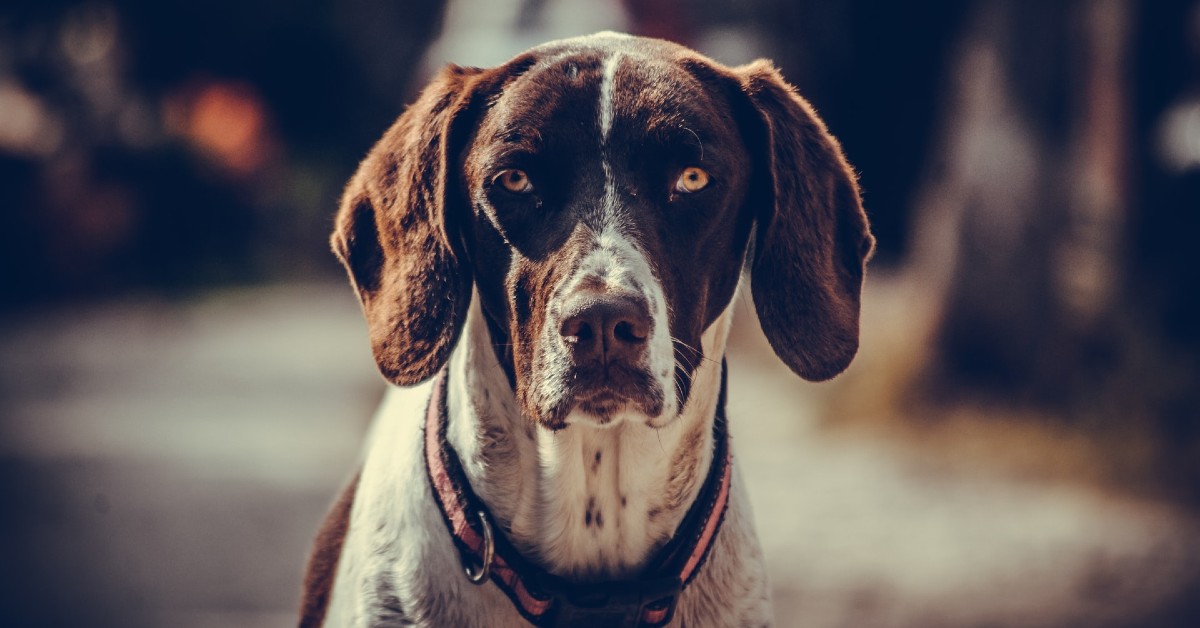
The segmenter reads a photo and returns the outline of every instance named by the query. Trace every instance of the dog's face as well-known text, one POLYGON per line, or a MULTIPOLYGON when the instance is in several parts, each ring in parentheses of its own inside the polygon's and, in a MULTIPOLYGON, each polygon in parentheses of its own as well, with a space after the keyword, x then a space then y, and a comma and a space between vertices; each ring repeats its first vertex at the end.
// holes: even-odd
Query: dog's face
POLYGON ((846 367, 857 348, 858 300, 865 260, 872 246, 853 177, 838 147, 812 111, 765 62, 731 70, 668 42, 611 35, 548 43, 490 71, 449 67, 392 128, 363 163, 346 192, 333 242, 363 300, 377 360, 384 375, 400 385, 421 381, 440 369, 459 334, 474 284, 497 352, 526 416, 556 430, 578 420, 605 425, 632 418, 660 427, 678 415, 689 396, 691 378, 702 359, 721 359, 701 353, 701 335, 731 303, 754 234, 753 282, 760 322, 777 353, 802 377, 824 380, 846 367))
POLYGON ((668 57, 600 48, 579 51, 550 47, 532 67, 510 81, 482 116, 463 159, 463 181, 471 204, 476 284, 486 313, 503 326, 497 333, 519 397, 526 412, 553 427, 579 419, 605 423, 628 414, 652 420, 674 417, 688 396, 691 376, 700 359, 700 335, 730 301, 739 276, 753 220, 745 199, 751 162, 729 103, 668 57))

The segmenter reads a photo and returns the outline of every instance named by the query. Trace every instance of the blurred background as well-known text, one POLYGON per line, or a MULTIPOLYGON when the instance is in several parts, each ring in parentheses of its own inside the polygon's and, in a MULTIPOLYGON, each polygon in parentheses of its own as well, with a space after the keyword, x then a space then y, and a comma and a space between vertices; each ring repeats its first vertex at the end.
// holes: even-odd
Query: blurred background
POLYGON ((673 39, 732 65, 768 56, 818 109, 858 170, 879 248, 866 286, 861 354, 846 375, 824 385, 802 383, 773 357, 743 296, 732 340, 730 416, 770 569, 781 626, 1196 626, 1200 624, 1200 220, 1200 3, 1195 0, 828 2, 801 0, 458 0, 420 2, 224 0, 206 2, 11 0, 0 6, 0 626, 277 626, 293 624, 307 546, 339 485, 349 476, 382 385, 370 358, 361 314, 325 244, 338 194, 359 160, 435 69, 446 62, 487 66, 548 39, 612 29, 673 39))

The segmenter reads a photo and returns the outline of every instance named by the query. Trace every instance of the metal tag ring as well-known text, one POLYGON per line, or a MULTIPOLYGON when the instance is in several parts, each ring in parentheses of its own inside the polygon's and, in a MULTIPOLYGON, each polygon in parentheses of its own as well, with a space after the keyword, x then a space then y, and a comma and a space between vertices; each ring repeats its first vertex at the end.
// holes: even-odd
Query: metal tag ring
POLYGON ((477 514, 482 525, 484 543, 482 564, 477 570, 473 569, 471 565, 464 565, 464 570, 469 581, 474 584, 481 585, 488 580, 494 556, 494 541, 491 527, 484 513, 480 510, 477 514))

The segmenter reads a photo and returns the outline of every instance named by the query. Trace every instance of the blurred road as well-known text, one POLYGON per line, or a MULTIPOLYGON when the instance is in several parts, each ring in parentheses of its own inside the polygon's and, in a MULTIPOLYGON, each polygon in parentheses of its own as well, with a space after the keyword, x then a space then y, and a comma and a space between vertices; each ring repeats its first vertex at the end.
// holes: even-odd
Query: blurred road
MULTIPOLYGON (((182 302, 126 301, 83 309, 63 308, 6 321, 0 334, 0 626, 282 626, 292 624, 306 549, 329 501, 351 468, 382 385, 369 358, 363 322, 349 290, 338 284, 225 291, 182 302)), ((737 460, 747 478, 775 589, 780 626, 1104 626, 1175 625, 1195 609, 1200 590, 1200 525, 1193 514, 1170 504, 1110 494, 1081 482, 1036 480, 974 466, 964 470, 930 464, 915 447, 867 430, 843 431, 824 429, 816 419, 822 386, 801 383, 770 355, 743 304, 730 358, 730 408, 737 460)))

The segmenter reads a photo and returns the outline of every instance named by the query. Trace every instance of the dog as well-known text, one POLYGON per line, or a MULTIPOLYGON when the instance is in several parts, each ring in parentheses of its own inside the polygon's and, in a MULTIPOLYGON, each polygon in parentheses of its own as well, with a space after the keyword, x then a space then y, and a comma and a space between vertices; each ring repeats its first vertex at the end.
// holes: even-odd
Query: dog
POLYGON ((724 352, 738 285, 748 273, 760 325, 776 355, 802 378, 819 382, 844 371, 857 351, 861 285, 873 243, 854 171, 819 117, 766 60, 729 68, 672 42, 610 33, 546 43, 491 69, 450 66, 439 73, 368 154, 346 187, 331 243, 362 303, 375 361, 390 386, 370 431, 360 467, 320 530, 306 576, 301 626, 764 626, 774 623, 764 562, 726 430, 724 352))

